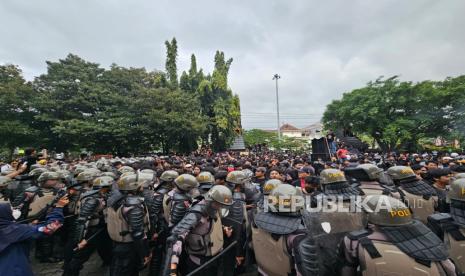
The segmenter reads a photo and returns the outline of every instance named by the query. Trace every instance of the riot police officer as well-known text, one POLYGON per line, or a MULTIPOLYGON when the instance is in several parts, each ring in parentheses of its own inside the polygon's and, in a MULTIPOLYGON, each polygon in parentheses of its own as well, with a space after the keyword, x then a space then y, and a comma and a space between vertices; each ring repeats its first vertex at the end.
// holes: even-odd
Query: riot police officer
POLYGON ((166 240, 169 234, 168 222, 165 218, 164 214, 163 201, 165 196, 173 187, 173 182, 179 175, 175 170, 169 170, 162 173, 160 177, 160 184, 154 188, 153 200, 149 206, 150 222, 150 231, 152 235, 151 240, 153 241, 152 258, 149 270, 151 276, 157 276, 160 274, 161 270, 163 254, 166 240))
MULTIPOLYGON (((177 274, 181 255, 185 249, 186 256, 185 264, 185 273, 189 273, 202 265, 216 255, 220 253, 223 248, 223 227, 220 214, 219 213, 221 208, 226 208, 233 203, 231 190, 226 187, 221 185, 215 185, 209 190, 204 199, 200 201, 191 207, 185 216, 173 229, 170 236, 167 241, 167 252, 166 261, 164 269, 164 275, 169 274, 177 274)), ((201 271, 206 275, 216 275, 218 271, 218 262, 214 262, 201 271)), ((232 235, 231 229, 225 230, 228 235, 232 235)))
POLYGON ((60 177, 58 173, 52 172, 47 171, 47 172, 42 173, 38 179, 39 187, 33 186, 25 190, 23 194, 19 195, 14 201, 12 205, 17 209, 21 210, 21 215, 20 219, 33 218, 39 218, 38 216, 43 213, 44 209, 47 205, 53 201, 59 190, 63 188, 63 187, 59 182, 60 177))
POLYGON ((266 196, 270 195, 273 190, 280 185, 283 184, 280 180, 276 179, 270 179, 265 182, 262 188, 263 192, 257 202, 257 210, 263 210, 264 206, 264 200, 266 200, 266 196))
POLYGON ((317 245, 319 260, 319 273, 322 275, 336 275, 340 266, 337 262, 336 248, 345 235, 351 231, 359 230, 364 228, 366 224, 366 217, 357 205, 361 200, 361 190, 348 184, 343 172, 336 169, 325 169, 320 174, 320 181, 322 192, 316 195, 313 200, 313 207, 310 211, 303 216, 306 224, 317 245))
POLYGON ((414 172, 410 167, 404 166, 396 166, 389 168, 387 172, 396 185, 402 200, 412 211, 414 217, 427 224, 427 217, 435 212, 437 205, 438 198, 437 198, 435 189, 433 187, 417 178, 414 172))
POLYGON ((341 254, 344 265, 341 275, 357 275, 357 268, 360 268, 361 275, 385 275, 389 274, 398 275, 454 275, 454 265, 448 258, 446 247, 435 234, 420 221, 412 219, 412 214, 407 206, 399 200, 385 195, 373 195, 368 197, 363 209, 367 212, 369 225, 366 229, 349 233, 341 245, 341 254))
POLYGON ((85 193, 85 191, 90 191, 92 190, 93 180, 102 174, 101 173, 101 172, 95 169, 85 169, 85 170, 78 174, 76 178, 77 183, 79 183, 85 193))
POLYGON ((383 170, 375 165, 367 163, 368 164, 361 164, 354 168, 349 167, 344 170, 345 175, 349 177, 355 178, 359 183, 357 187, 362 191, 361 195, 364 197, 370 195, 379 195, 381 194, 393 196, 399 198, 400 196, 395 190, 380 183, 379 180, 383 170))
POLYGON ((149 219, 147 209, 140 194, 142 189, 137 174, 129 174, 117 180, 118 192, 113 193, 108 200, 107 217, 107 229, 110 237, 113 241, 113 253, 110 271, 110 276, 138 275, 138 271, 147 265, 150 260, 150 252, 147 238, 149 219))
POLYGON ((190 206, 192 202, 192 198, 189 194, 191 190, 197 188, 199 184, 196 178, 189 174, 183 174, 174 179, 174 188, 164 196, 163 203, 164 215, 165 219, 168 223, 168 227, 171 228, 175 226, 184 216, 190 206))
POLYGON ((235 267, 240 268, 244 264, 245 256, 245 250, 247 242, 250 240, 250 232, 247 231, 248 219, 246 207, 246 196, 244 193, 244 186, 248 176, 242 171, 231 171, 226 178, 226 186, 230 188, 233 196, 233 203, 229 208, 227 213, 222 215, 222 222, 225 227, 232 230, 232 237, 225 237, 224 243, 225 247, 235 241, 237 242, 235 250, 231 250, 223 255, 223 266, 225 269, 224 275, 235 275, 235 267))
POLYGON ((448 194, 450 201, 450 214, 445 213, 435 214, 428 217, 428 226, 438 235, 441 240, 443 240, 447 247, 451 258, 455 263, 458 275, 465 275, 465 195, 465 178, 455 179, 451 184, 448 194))
POLYGON ((106 176, 96 178, 93 182, 93 190, 87 192, 82 195, 78 204, 77 212, 78 216, 75 221, 74 232, 72 236, 73 243, 77 246, 72 258, 69 263, 65 263, 63 275, 78 275, 84 264, 90 257, 95 250, 97 250, 105 266, 111 263, 111 244, 106 227, 104 211, 106 206, 106 198, 114 182, 113 178, 106 176), (88 239, 92 236, 92 240, 88 239))
POLYGON ((131 173, 135 173, 135 171, 132 167, 128 166, 123 166, 119 168, 118 171, 118 172, 120 175, 126 173, 130 172, 131 173))
POLYGON ((74 251, 77 241, 73 241, 72 237, 76 231, 76 219, 78 212, 78 208, 77 208, 81 195, 83 192, 82 185, 73 179, 66 184, 66 186, 69 201, 68 205, 64 208, 65 220, 63 227, 63 239, 65 240, 64 257, 64 262, 65 264, 69 262, 73 256, 74 251))
POLYGON ((271 191, 271 196, 273 204, 276 208, 263 212, 257 213, 252 224, 252 241, 259 272, 264 275, 274 276, 287 275, 318 275, 318 264, 316 247, 312 236, 307 234, 307 230, 304 224, 302 216, 303 208, 303 195, 300 189, 288 184, 280 184, 271 191), (300 201, 301 204, 292 204, 300 201))
POLYGON ((215 180, 213 175, 209 172, 207 171, 203 171, 197 176, 197 180, 199 183, 199 188, 198 188, 201 195, 203 195, 208 192, 209 189, 215 184, 215 180))
POLYGON ((40 167, 31 170, 28 175, 31 177, 32 185, 30 186, 34 186, 38 184, 37 181, 41 174, 47 171, 49 171, 45 168, 40 167))
MULTIPOLYGON (((142 187, 142 192, 144 199, 144 201, 149 211, 153 203, 154 194, 153 190, 156 179, 155 174, 149 170, 142 170, 144 171, 137 172, 138 180, 142 187)), ((132 173, 125 173, 127 174, 123 174, 123 175, 130 174, 132 173)))

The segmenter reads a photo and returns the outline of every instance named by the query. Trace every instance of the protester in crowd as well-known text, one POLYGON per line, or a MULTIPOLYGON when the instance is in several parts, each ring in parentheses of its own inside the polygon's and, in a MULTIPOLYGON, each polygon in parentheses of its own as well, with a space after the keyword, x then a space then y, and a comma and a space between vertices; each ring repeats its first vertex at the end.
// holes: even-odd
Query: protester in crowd
POLYGON ((436 161, 431 160, 426 162, 426 167, 428 171, 435 169, 439 168, 438 167, 438 162, 436 161))
POLYGON ((338 149, 336 153, 338 160, 342 162, 343 161, 347 159, 347 156, 349 152, 347 148, 347 146, 343 145, 345 146, 342 146, 339 150, 338 149))
POLYGON ((337 149, 336 148, 336 138, 333 131, 331 130, 330 129, 326 135, 326 138, 330 151, 331 154, 335 154, 337 149))
POLYGON ((298 172, 298 179, 293 181, 292 184, 293 186, 298 187, 302 189, 305 189, 305 178, 314 174, 314 170, 312 170, 308 167, 302 167, 298 172))
POLYGON ((56 207, 46 216, 46 221, 35 225, 18 224, 14 220, 11 205, 4 203, 0 204, 0 275, 10 275, 25 276, 33 274, 29 261, 30 241, 42 238, 50 235, 60 228, 64 220, 63 213, 63 209, 69 202, 68 197, 63 197, 57 202, 56 207))
POLYGON ((192 175, 196 177, 200 174, 201 170, 200 166, 195 166, 192 171, 192 175))
POLYGON ((313 195, 320 189, 319 178, 315 176, 308 176, 304 178, 304 187, 301 191, 305 194, 313 195))
POLYGON ((266 178, 266 168, 264 167, 258 167, 255 172, 255 176, 253 177, 252 181, 260 186, 261 188, 262 189, 267 179, 266 178))
POLYGON ((281 174, 281 172, 278 168, 274 167, 275 168, 271 168, 269 176, 269 179, 275 179, 280 180, 284 182, 284 180, 281 174))
POLYGON ((426 167, 419 164, 415 164, 411 166, 412 169, 415 173, 419 179, 423 179, 424 175, 428 172, 427 171, 426 167))
POLYGON ((215 185, 225 185, 226 183, 226 179, 228 172, 224 170, 220 170, 214 175, 215 179, 215 185))

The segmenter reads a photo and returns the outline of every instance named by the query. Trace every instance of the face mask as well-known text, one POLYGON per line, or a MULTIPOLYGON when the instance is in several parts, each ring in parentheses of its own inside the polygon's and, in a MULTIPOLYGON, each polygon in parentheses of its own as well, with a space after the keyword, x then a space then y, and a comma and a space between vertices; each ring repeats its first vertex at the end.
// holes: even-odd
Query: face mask
POLYGON ((17 210, 18 209, 13 209, 12 211, 12 215, 15 220, 17 220, 21 215, 21 211, 17 210))

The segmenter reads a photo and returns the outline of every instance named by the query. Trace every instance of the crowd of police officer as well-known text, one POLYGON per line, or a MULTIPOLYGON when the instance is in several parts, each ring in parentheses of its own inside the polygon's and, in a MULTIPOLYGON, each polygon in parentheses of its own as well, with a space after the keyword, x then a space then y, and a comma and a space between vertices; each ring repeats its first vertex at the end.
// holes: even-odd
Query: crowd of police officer
POLYGON ((38 163, 0 177, 0 201, 10 203, 17 223, 37 223, 44 219, 60 198, 67 197, 70 203, 64 209, 65 223, 54 235, 37 241, 34 255, 42 262, 63 262, 63 275, 78 275, 87 261, 97 252, 104 266, 109 266, 110 275, 138 275, 141 270, 148 269, 150 275, 193 275, 198 272, 207 275, 236 275, 258 270, 261 275, 465 275, 465 175, 460 164, 463 160, 458 155, 456 170, 449 170, 449 183, 440 187, 424 180, 409 166, 396 165, 395 161, 378 164, 374 161, 354 162, 342 168, 336 168, 330 164, 301 161, 300 157, 280 156, 281 160, 271 158, 272 168, 261 167, 253 158, 226 154, 214 159, 202 156, 161 158, 102 159, 91 161, 66 162, 58 160, 50 160, 45 164, 38 163), (301 186, 288 183, 300 183, 298 176, 306 176, 301 186), (334 204, 347 208, 333 210, 334 204))

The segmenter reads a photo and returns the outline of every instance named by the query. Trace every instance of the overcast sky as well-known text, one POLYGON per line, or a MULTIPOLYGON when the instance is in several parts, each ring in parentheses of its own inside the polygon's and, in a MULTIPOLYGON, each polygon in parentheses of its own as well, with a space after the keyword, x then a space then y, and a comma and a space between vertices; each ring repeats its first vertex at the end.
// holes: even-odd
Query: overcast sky
POLYGON ((465 73, 465 1, 457 0, 439 1, 435 0, 363 1, 348 0, 332 1, 286 0, 202 1, 77 0, 35 1, 1 0, 0 5, 0 63, 14 63, 20 66, 28 80, 46 71, 45 60, 56 60, 72 53, 107 67, 113 62, 120 65, 164 70, 165 52, 164 41, 176 36, 179 49, 179 74, 189 67, 191 53, 196 53, 198 64, 206 71, 212 71, 215 50, 223 50, 226 56, 234 59, 230 73, 230 87, 240 95, 243 128, 276 128, 275 83, 271 80, 274 73, 280 73, 280 104, 282 123, 289 123, 302 127, 318 121, 328 103, 341 97, 343 93, 359 87, 379 76, 400 75, 402 80, 440 79, 465 73))

